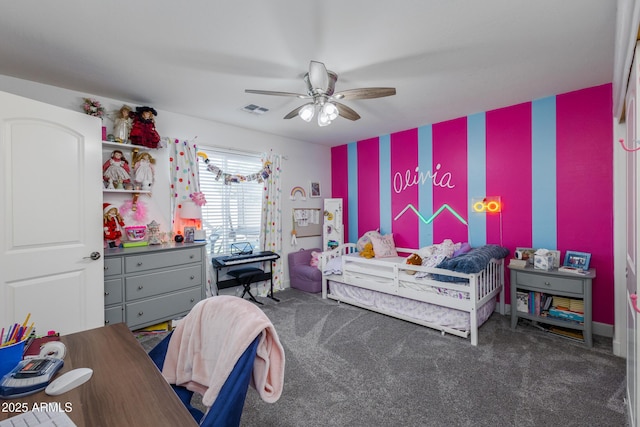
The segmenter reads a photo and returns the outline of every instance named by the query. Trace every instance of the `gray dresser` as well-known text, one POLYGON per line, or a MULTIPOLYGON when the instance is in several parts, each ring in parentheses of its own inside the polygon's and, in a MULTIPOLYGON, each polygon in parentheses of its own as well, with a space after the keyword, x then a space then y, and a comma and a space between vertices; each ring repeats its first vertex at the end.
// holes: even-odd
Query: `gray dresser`
POLYGON ((105 249, 104 272, 104 284, 105 324, 125 322, 130 329, 138 329, 172 319, 185 314, 199 301, 205 297, 206 269, 206 243, 181 244, 177 243, 142 247, 105 249))

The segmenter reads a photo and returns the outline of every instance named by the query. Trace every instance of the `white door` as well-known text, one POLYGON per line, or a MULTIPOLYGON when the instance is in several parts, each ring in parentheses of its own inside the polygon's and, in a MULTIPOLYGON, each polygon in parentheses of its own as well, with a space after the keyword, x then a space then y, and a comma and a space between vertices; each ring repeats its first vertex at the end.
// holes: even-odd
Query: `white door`
MULTIPOLYGON (((629 296, 637 294, 638 242, 638 188, 637 157, 640 152, 628 152, 626 156, 627 191, 626 199, 627 203, 626 227, 627 231, 626 265, 627 287, 627 396, 630 424, 633 427, 637 426, 638 414, 638 351, 638 314, 635 310, 629 296)), ((626 100, 626 139, 625 143, 628 147, 633 148, 637 139, 638 112, 637 105, 638 66, 636 57, 632 66, 626 100)))
POLYGON ((6 93, 0 92, 0 327, 6 327, 16 322, 22 323, 30 312, 38 334, 53 330, 66 334, 104 325, 104 300, 102 223, 101 148, 101 119, 80 113, 6 93), (100 256, 96 261, 91 256, 93 252, 100 256))

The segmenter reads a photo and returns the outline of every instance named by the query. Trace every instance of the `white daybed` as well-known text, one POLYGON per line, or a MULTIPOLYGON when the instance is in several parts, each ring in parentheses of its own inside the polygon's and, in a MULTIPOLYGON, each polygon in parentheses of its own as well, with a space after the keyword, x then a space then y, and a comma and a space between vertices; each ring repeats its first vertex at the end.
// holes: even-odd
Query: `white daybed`
MULTIPOLYGON (((463 273, 440 268, 407 265, 403 256, 387 258, 365 258, 358 255, 355 243, 346 243, 332 250, 323 252, 321 256, 322 282, 322 297, 346 303, 432 328, 466 338, 470 336, 471 344, 475 346, 478 341, 478 329, 496 308, 496 297, 500 294, 499 313, 504 315, 504 272, 503 259, 491 258, 485 268, 477 273, 463 273)), ((398 253, 409 254, 417 252, 411 249, 397 248, 398 253)))

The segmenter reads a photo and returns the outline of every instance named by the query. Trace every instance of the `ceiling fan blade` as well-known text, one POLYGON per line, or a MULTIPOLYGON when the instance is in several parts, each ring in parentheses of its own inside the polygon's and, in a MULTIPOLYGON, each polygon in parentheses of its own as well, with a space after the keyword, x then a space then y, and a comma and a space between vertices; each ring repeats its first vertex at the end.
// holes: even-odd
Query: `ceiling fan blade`
POLYGON ((269 95, 295 97, 302 99, 305 99, 312 98, 308 95, 300 94, 296 93, 286 92, 273 91, 257 90, 246 89, 245 92, 248 93, 267 95, 269 95))
POLYGON ((360 115, 352 109, 349 107, 343 104, 336 102, 334 102, 334 103, 338 109, 339 115, 344 118, 354 121, 360 119, 360 115))
POLYGON ((341 100, 371 99, 395 95, 397 90, 394 88, 372 87, 370 88, 365 88, 345 90, 334 94, 333 98, 341 100))
POLYGON ((329 78, 327 70, 324 64, 320 62, 315 61, 311 61, 309 68, 309 80, 312 89, 326 93, 328 86, 329 82, 329 78))
POLYGON ((290 119, 294 117, 298 116, 299 111, 306 105, 308 105, 309 104, 305 104, 295 109, 290 112, 285 116, 284 115, 284 119, 290 119))

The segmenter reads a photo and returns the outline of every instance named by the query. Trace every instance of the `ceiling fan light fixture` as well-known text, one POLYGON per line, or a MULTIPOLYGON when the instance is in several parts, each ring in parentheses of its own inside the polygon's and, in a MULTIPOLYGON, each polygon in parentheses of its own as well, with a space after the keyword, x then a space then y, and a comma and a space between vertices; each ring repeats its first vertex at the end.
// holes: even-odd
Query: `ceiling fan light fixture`
POLYGON ((311 121, 315 114, 315 106, 312 104, 308 104, 304 106, 303 106, 298 113, 299 117, 303 120, 307 122, 311 121))
POLYGON ((335 104, 328 102, 324 104, 322 108, 322 112, 327 115, 328 118, 330 122, 331 121, 337 118, 339 114, 339 113, 338 109, 335 104))
POLYGON ((331 120, 327 114, 326 114, 322 109, 318 115, 318 125, 321 127, 328 126, 330 123, 331 125, 331 120))

